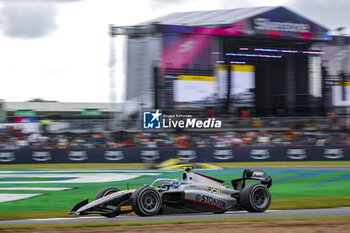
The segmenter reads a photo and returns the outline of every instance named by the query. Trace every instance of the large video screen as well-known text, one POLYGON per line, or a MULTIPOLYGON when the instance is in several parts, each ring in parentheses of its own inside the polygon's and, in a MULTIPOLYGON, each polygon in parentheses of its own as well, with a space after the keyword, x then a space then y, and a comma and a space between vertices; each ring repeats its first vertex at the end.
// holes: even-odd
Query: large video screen
MULTIPOLYGON (((230 101, 231 105, 235 107, 255 107, 255 91, 254 93, 255 85, 255 69, 253 65, 231 65, 231 80, 230 101)), ((224 65, 219 65, 216 69, 216 75, 218 79, 218 93, 219 99, 223 100, 226 99, 227 93, 227 73, 228 67, 224 65)))
POLYGON ((173 81, 174 101, 176 108, 180 108, 184 109, 189 108, 201 108, 211 106, 215 104, 217 97, 217 89, 216 78, 213 76, 201 76, 183 75, 179 75, 177 79, 173 81))
POLYGON ((332 102, 334 106, 350 106, 350 82, 345 82, 345 85, 342 85, 342 82, 337 82, 336 85, 332 86, 332 102))

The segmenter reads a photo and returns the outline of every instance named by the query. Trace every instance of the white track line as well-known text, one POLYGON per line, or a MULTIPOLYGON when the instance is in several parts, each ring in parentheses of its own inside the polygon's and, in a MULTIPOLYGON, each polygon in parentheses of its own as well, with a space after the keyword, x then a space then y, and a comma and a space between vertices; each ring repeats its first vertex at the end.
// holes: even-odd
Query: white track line
POLYGON ((74 218, 76 217, 58 218, 51 218, 35 219, 27 219, 25 220, 34 221, 45 221, 60 220, 65 220, 80 219, 105 219, 105 217, 101 216, 90 216, 88 217, 78 217, 74 218))
POLYGON ((58 191, 69 190, 73 188, 65 188, 49 187, 6 187, 4 188, 0 188, 0 190, 7 190, 24 191, 58 191))
POLYGON ((4 202, 15 201, 19 200, 33 197, 38 196, 43 194, 23 194, 7 193, 1 193, 0 196, 0 203, 4 202))

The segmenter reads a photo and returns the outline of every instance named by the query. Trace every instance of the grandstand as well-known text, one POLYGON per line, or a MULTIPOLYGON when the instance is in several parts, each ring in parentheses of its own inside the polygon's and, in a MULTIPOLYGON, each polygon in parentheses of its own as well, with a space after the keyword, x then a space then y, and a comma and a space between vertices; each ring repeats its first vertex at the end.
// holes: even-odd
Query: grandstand
MULTIPOLYGON (((111 27, 112 42, 115 36, 127 35, 127 71, 126 102, 116 104, 112 97, 110 103, 11 102, 1 103, 0 146, 0 163, 17 163, 38 161, 63 162, 79 161, 98 162, 131 162, 173 157, 186 158, 199 154, 198 159, 217 161, 286 160, 324 160, 347 159, 349 148, 349 121, 347 108, 349 100, 346 65, 338 66, 333 60, 341 49, 348 49, 347 36, 330 37, 328 29, 284 7, 260 7, 207 11, 175 13, 129 27, 111 27), (179 112, 184 115, 189 114, 198 119, 219 118, 223 126, 218 129, 184 129, 176 127, 169 129, 142 131, 141 112, 148 108, 167 113, 179 112)), ((116 86, 113 80, 114 66, 111 70, 111 89, 116 86)), ((343 64, 350 61, 340 57, 343 64)))

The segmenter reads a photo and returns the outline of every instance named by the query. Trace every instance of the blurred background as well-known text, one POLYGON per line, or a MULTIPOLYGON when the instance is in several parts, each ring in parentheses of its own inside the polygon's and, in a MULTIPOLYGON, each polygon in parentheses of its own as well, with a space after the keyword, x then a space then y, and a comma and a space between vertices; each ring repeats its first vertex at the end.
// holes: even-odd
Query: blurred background
POLYGON ((344 14, 343 9, 348 6, 346 1, 339 1, 326 19, 320 16, 330 4, 325 1, 317 2, 318 11, 311 10, 316 1, 305 3, 298 1, 267 1, 265 6, 261 6, 255 1, 239 1, 235 4, 228 1, 200 4, 196 1, 180 1, 177 7, 172 1, 156 0, 144 1, 145 13, 141 18, 138 9, 133 8, 129 3, 115 5, 110 2, 102 4, 91 1, 37 1, 1 1, 3 41, 4 51, 1 56, 4 65, 0 72, 2 77, 0 109, 0 149, 57 149, 144 147, 225 147, 260 146, 347 146, 349 142, 350 115, 349 49, 348 22, 345 16, 335 21, 335 14, 344 14), (141 132, 142 110, 147 109, 159 109, 163 113, 185 113, 197 118, 219 118, 223 123, 222 128, 205 132, 179 129, 141 132), (86 12, 94 7, 107 12, 104 16, 86 12), (99 19, 88 20, 97 24, 81 23, 89 13, 99 19), (76 19, 73 13, 79 7, 84 7, 80 17, 76 19), (121 13, 121 9, 127 10, 133 17, 121 13), (85 40, 85 32, 92 37, 85 40), (46 18, 48 23, 37 23, 46 18), (66 25, 69 18, 73 26, 66 25), (17 15, 25 10, 25 15, 17 15), (39 2, 42 11, 38 11, 39 2))
POLYGON ((0 164, 1 168, 0 181, 0 219, 61 217, 84 196, 94 199, 95 194, 103 187, 136 188, 150 183, 157 177, 180 178, 182 171, 170 169, 187 164, 194 165, 195 169, 211 168, 201 173, 226 179, 239 178, 246 167, 263 169, 273 178, 271 209, 328 208, 350 206, 349 173, 350 149, 350 36, 349 0, 264 0, 216 0, 139 0, 120 1, 108 0, 0 0, 0 164), (142 130, 143 111, 151 109, 168 115, 181 114, 204 120, 211 118, 222 120, 221 129, 191 129, 175 128, 142 130))

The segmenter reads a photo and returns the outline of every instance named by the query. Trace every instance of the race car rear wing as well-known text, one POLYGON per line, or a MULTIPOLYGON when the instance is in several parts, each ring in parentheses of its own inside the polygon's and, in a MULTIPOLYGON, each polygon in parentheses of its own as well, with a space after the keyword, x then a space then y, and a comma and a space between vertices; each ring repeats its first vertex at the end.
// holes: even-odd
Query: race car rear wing
POLYGON ((259 181, 268 188, 270 188, 272 184, 272 178, 265 173, 264 171, 258 170, 254 171, 248 170, 244 170, 242 178, 236 179, 231 180, 232 185, 234 189, 240 191, 244 188, 246 184, 246 180, 255 180, 259 181))

